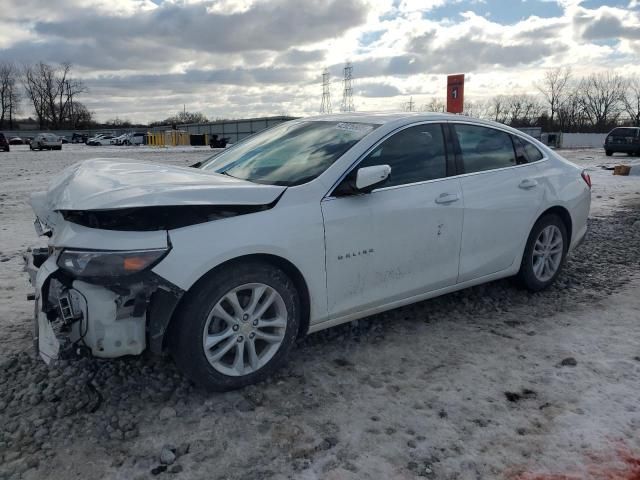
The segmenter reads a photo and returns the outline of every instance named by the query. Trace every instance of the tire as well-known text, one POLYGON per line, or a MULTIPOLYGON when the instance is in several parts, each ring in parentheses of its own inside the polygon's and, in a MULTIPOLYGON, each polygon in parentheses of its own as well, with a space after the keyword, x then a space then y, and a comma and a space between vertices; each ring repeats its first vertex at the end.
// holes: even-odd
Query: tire
POLYGON ((607 156, 609 157, 612 156, 613 152, 609 150, 605 150, 606 157, 607 156))
POLYGON ((568 248, 568 238, 566 226, 560 217, 554 214, 549 214, 543 216, 536 222, 531 231, 525 248, 519 273, 516 278, 522 286, 533 292, 544 290, 553 283, 562 270, 568 248), (546 243, 542 237, 544 231, 554 233, 554 237, 549 240, 549 246, 540 247, 546 243), (553 245, 561 238, 560 248, 553 245), (545 263, 545 258, 549 258, 549 264, 545 263), (545 257, 545 248, 549 249, 545 257), (542 267, 539 266, 542 261, 542 267))
POLYGON ((295 342, 300 322, 300 300, 295 286, 283 271, 266 263, 251 262, 221 269, 207 276, 186 294, 168 332, 169 349, 179 368, 186 376, 202 387, 214 391, 226 391, 240 388, 264 380, 284 364, 295 342), (253 319, 267 303, 269 305, 259 320, 253 319), (228 298, 237 299, 238 312, 228 298), (205 349, 205 338, 212 342, 212 347, 205 349), (273 292, 277 294, 272 302, 267 302, 273 292), (258 304, 251 308, 254 295, 258 304), (276 327, 268 327, 269 322, 275 322, 276 327), (269 336, 269 341, 261 339, 265 334, 269 336), (251 350, 256 353, 251 361, 251 350), (279 343, 274 342, 273 338, 280 338, 279 343), (263 293, 258 293, 262 287, 266 288, 263 293), (242 367, 235 366, 241 362, 242 367))

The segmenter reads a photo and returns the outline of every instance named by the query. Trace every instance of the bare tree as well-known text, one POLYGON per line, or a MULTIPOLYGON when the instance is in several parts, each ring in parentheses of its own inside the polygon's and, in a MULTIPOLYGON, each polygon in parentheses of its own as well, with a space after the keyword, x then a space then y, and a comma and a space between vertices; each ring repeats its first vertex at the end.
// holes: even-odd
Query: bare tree
POLYGON ((25 91, 34 109, 41 128, 48 125, 54 128, 59 128, 71 122, 74 101, 76 96, 86 91, 84 84, 79 80, 71 78, 71 66, 68 62, 57 66, 52 66, 40 61, 37 65, 24 66, 22 78, 25 91))
POLYGON ((19 113, 20 95, 18 87, 18 68, 12 63, 8 62, 0 63, 0 128, 2 128, 7 120, 9 128, 13 128, 13 123, 15 115, 19 113))
POLYGON ((625 110, 629 116, 634 126, 640 127, 640 79, 637 77, 633 77, 628 80, 627 87, 623 100, 625 110))
POLYGON ((557 124, 560 130, 564 132, 575 132, 584 130, 590 126, 589 118, 585 111, 584 102, 581 96, 579 89, 576 87, 571 89, 566 98, 557 112, 557 124))
POLYGON ((422 105, 420 109, 421 111, 430 112, 445 112, 446 108, 446 104, 441 98, 435 97, 431 97, 428 102, 422 105))
POLYGON ((593 126, 597 129, 606 129, 618 120, 623 108, 623 101, 626 83, 624 77, 609 71, 605 73, 592 74, 582 79, 579 88, 579 94, 585 113, 593 126))
POLYGON ((570 67, 563 68, 561 67, 546 72, 541 82, 535 86, 539 90, 549 107, 549 117, 552 125, 555 120, 556 114, 566 100, 569 92, 571 76, 572 72, 570 67))
POLYGON ((513 95, 506 97, 506 108, 508 112, 508 121, 510 125, 517 127, 524 127, 535 126, 537 123, 544 110, 537 98, 531 95, 522 94, 520 95, 513 95))
POLYGON ((465 100, 463 109, 466 116, 477 118, 486 118, 488 105, 484 101, 478 100, 475 101, 465 100))
POLYGON ((487 106, 486 113, 487 118, 497 122, 503 123, 507 123, 509 118, 509 112, 508 97, 504 95, 498 95, 489 99, 487 106))

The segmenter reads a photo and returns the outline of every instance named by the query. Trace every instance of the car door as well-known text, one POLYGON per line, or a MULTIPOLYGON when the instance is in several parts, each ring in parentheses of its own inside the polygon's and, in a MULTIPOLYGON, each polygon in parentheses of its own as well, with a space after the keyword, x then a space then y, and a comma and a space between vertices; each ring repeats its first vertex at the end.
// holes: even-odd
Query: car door
POLYGON ((447 137, 441 124, 429 123, 407 127, 391 135, 374 147, 351 173, 364 166, 391 165, 390 179, 370 193, 340 196, 340 186, 321 202, 325 229, 328 310, 330 318, 338 318, 455 284, 457 276, 462 222, 462 200, 459 179, 446 176, 453 168, 447 166, 447 137))
POLYGON ((536 164, 529 164, 522 151, 516 152, 512 135, 499 129, 464 123, 452 123, 452 128, 457 144, 461 186, 464 199, 464 216, 460 257, 460 269, 458 281, 461 283, 505 270, 512 266, 522 249, 541 204, 543 190, 536 164))

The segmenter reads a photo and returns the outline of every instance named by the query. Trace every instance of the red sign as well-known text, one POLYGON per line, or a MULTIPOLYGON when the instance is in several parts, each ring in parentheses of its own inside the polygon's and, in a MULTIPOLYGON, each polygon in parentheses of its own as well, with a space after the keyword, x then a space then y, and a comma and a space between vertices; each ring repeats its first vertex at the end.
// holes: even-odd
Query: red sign
POLYGON ((454 113, 463 113, 464 97, 464 74, 460 74, 456 75, 449 75, 447 78, 447 112, 454 113))

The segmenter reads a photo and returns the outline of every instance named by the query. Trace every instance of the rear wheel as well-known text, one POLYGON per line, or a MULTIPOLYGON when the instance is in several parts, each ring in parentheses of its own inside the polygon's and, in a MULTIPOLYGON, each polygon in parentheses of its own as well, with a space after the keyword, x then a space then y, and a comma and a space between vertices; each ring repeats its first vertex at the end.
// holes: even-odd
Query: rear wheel
POLYGON ((293 346, 298 331, 300 311, 298 294, 291 280, 278 268, 262 263, 249 263, 217 271, 187 294, 181 310, 175 319, 169 332, 170 351, 184 374, 200 385, 210 390, 221 391, 236 389, 263 380, 284 364, 293 346))
POLYGON ((553 283, 561 271, 568 247, 568 237, 566 227, 559 216, 552 214, 541 217, 535 224, 529 236, 518 275, 519 281, 528 289, 532 291, 539 291, 545 289, 553 283))
POLYGON ((609 150, 605 150, 606 157, 607 156, 612 156, 613 152, 609 150))

